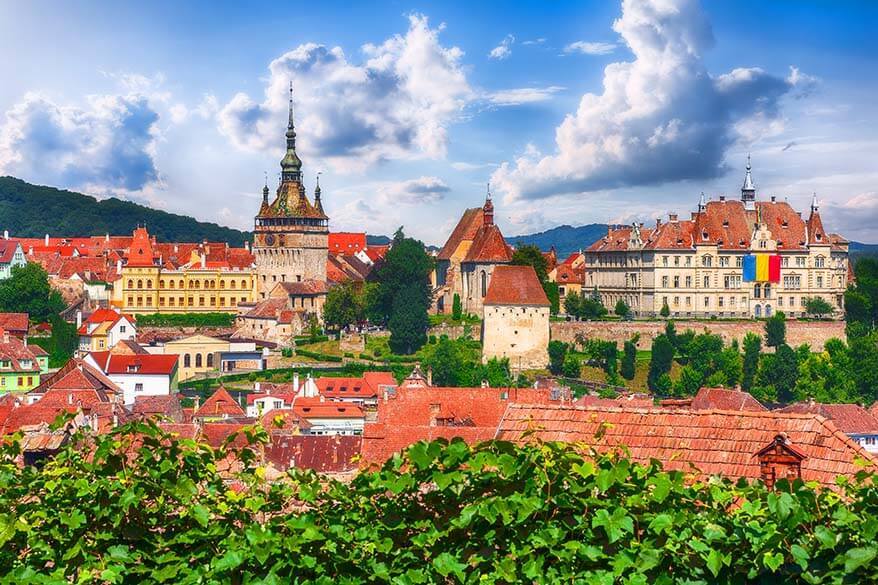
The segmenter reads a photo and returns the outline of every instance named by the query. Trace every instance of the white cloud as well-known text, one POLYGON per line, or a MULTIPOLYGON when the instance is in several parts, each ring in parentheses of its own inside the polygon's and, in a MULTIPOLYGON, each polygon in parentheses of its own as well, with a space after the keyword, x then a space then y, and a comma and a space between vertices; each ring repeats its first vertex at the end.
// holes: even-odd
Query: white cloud
POLYGON ((874 191, 860 193, 841 202, 821 202, 821 213, 823 217, 825 228, 829 231, 838 231, 839 227, 843 229, 842 235, 851 239, 858 239, 867 243, 876 243, 876 223, 878 223, 878 192, 874 191))
POLYGON ((137 192, 156 185, 160 181, 155 162, 158 114, 150 105, 148 98, 139 94, 90 96, 85 107, 66 106, 57 104, 45 96, 37 93, 29 93, 5 113, 5 120, 0 121, 0 173, 7 173, 31 181, 100 192, 137 192))
POLYGON ((533 45, 541 45, 545 43, 546 42, 546 38, 540 38, 529 40, 527 40, 522 42, 522 45, 530 46, 533 45))
POLYGON ((488 94, 487 98, 490 103, 499 106, 511 106, 546 101, 552 98, 554 94, 566 88, 559 86, 549 86, 547 87, 532 87, 501 90, 488 94))
POLYGON ((494 163, 472 163, 460 161, 452 162, 450 166, 455 170, 462 171, 470 171, 488 168, 498 166, 494 163))
POLYGON ((605 55, 614 52, 617 47, 617 43, 597 42, 576 41, 565 46, 562 52, 569 54, 580 53, 578 54, 597 55, 605 55))
POLYGON ((202 100, 194 111, 201 118, 206 120, 214 117, 220 109, 220 108, 217 98, 211 94, 204 94, 202 100))
POLYGON ((492 49, 489 54, 489 58, 499 60, 503 60, 512 55, 512 45, 514 44, 515 38, 513 34, 508 34, 500 43, 500 44, 492 49))
POLYGON ((621 17, 613 25, 634 55, 634 61, 612 63, 604 69, 603 94, 584 94, 576 112, 567 115, 562 124, 555 129, 555 151, 548 155, 532 149, 495 171, 492 181, 510 200, 538 198, 627 186, 654 185, 672 181, 713 178, 725 173, 723 161, 726 150, 746 133, 748 140, 757 140, 761 133, 775 133, 781 121, 779 100, 799 83, 798 79, 791 81, 767 73, 757 68, 740 69, 712 78, 702 60, 702 54, 714 43, 710 25, 696 0, 624 0, 621 17))
POLYGON ((313 43, 303 44, 270 62, 264 100, 259 103, 243 92, 236 95, 218 112, 219 129, 239 148, 260 151, 276 151, 282 147, 287 108, 288 84, 293 81, 299 143, 305 156, 321 157, 340 170, 358 168, 385 159, 442 158, 446 152, 448 126, 455 120, 471 97, 471 91, 461 61, 464 52, 455 47, 446 48, 440 44, 439 34, 443 27, 431 28, 425 16, 411 15, 407 33, 394 36, 377 45, 362 46, 365 60, 361 65, 351 62, 340 47, 331 48, 313 43))
POLYGON ((401 204, 425 204, 434 203, 442 200, 451 189, 444 181, 437 177, 431 176, 422 176, 416 179, 382 185, 376 190, 382 202, 390 205, 401 204))

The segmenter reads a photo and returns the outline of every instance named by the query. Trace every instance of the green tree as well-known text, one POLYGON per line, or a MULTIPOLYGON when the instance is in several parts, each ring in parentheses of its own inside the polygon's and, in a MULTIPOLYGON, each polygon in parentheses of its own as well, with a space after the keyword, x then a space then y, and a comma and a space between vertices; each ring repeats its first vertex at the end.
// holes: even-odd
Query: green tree
POLYGON ((676 350, 677 344, 677 334, 675 324, 673 320, 670 320, 666 322, 664 333, 665 335, 675 348, 676 350))
POLYGON ((432 370, 432 379, 434 384, 438 386, 458 386, 462 360, 456 344, 447 337, 443 335, 438 342, 436 347, 432 353, 428 357, 423 360, 423 366, 432 370))
POLYGON ((647 381, 649 388, 654 391, 658 391, 657 382, 662 375, 670 373, 674 355, 674 347, 665 335, 661 334, 653 340, 651 350, 651 357, 647 381))
POLYGON ((628 305, 623 299, 619 299, 615 305, 614 312, 617 316, 624 317, 628 315, 630 311, 630 307, 628 305))
POLYGON ((871 330, 873 322, 873 309, 871 301, 868 295, 851 287, 844 293, 845 319, 848 324, 855 323, 859 323, 871 330))
POLYGON ((833 314, 833 309, 831 305, 821 297, 809 297, 804 299, 804 304, 806 313, 815 317, 820 318, 833 314))
POLYGON ((341 330, 362 320, 365 316, 363 298, 355 283, 344 283, 331 288, 327 294, 323 309, 323 319, 326 326, 332 329, 341 330))
POLYGON ((50 320, 51 316, 56 316, 65 309, 65 304, 59 292, 51 288, 46 271, 39 264, 29 263, 24 266, 13 267, 10 277, 0 282, 0 312, 17 312, 28 313, 31 322, 42 322, 50 320))
POLYGON ((76 326, 63 320, 58 315, 54 315, 48 320, 52 328, 52 332, 49 340, 51 348, 47 350, 49 354, 49 363, 50 367, 61 367, 71 358, 78 347, 78 335, 76 326))
POLYGON ((851 376, 855 384, 858 397, 866 403, 871 403, 878 399, 878 333, 873 333, 868 335, 856 337, 849 340, 849 355, 851 362, 851 376))
POLYGON ((511 264, 515 265, 528 266, 533 267, 541 283, 548 282, 548 264, 546 259, 541 250, 536 245, 526 244, 517 248, 513 253, 511 264))
POLYGON ((560 309, 560 293, 558 284, 550 281, 547 281, 542 283, 543 288, 550 303, 550 314, 557 315, 560 309))
POLYGON ((786 320, 785 315, 782 311, 778 311, 773 315, 765 320, 765 326, 766 345, 769 347, 778 347, 785 343, 786 333, 786 320))
POLYGON ((454 293, 453 297, 452 308, 452 319, 455 321, 460 321, 462 318, 462 305, 460 297, 458 293, 454 293))
POLYGON ((762 346, 762 340, 760 336, 754 333, 750 332, 745 335, 743 342, 743 346, 744 352, 742 368, 742 389, 749 392, 752 387, 759 367, 759 362, 762 346))
POLYGON ((549 368, 552 373, 557 375, 561 374, 563 366, 568 349, 568 344, 557 340, 551 340, 548 345, 548 352, 550 363, 549 368))
POLYGON ((580 305, 580 317, 587 319, 599 319, 603 317, 607 314, 607 310, 599 299, 591 297, 587 298, 583 298, 580 305))
POLYGON ((565 296, 564 306, 565 312, 568 316, 579 317, 581 313, 582 296, 579 293, 571 292, 565 296))
POLYGON ((564 359, 562 367, 562 373, 564 377, 571 378, 580 378, 581 364, 580 360, 574 353, 567 353, 564 359))
POLYGON ((622 377, 628 380, 633 380, 636 373, 636 359, 637 351, 635 341, 629 340, 624 342, 623 349, 623 358, 621 364, 620 373, 622 377))
POLYGON ((660 310, 660 316, 664 318, 668 318, 670 315, 670 310, 668 305, 667 302, 664 302, 660 310))
POLYGON ((762 356, 753 394, 764 400, 788 402, 794 398, 794 391, 798 377, 798 357, 795 351, 788 345, 784 343, 777 347, 774 354, 766 354, 762 356))
POLYGON ((422 347, 427 341, 427 330, 429 326, 429 320, 423 296, 417 284, 404 287, 395 294, 388 324, 390 332, 389 344, 392 351, 398 354, 412 354, 422 347))

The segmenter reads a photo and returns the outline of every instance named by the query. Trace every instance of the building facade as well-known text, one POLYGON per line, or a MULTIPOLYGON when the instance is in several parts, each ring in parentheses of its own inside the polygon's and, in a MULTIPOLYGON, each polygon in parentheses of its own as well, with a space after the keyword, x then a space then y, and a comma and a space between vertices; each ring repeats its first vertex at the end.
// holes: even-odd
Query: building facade
POLYGON ((36 345, 29 345, 24 341, 11 335, 6 331, 0 328, 0 395, 12 392, 26 392, 40 385, 41 374, 48 373, 48 354, 40 347, 36 345))
POLYGON ((0 240, 0 280, 3 280, 11 276, 13 267, 26 265, 26 260, 24 252, 21 245, 17 241, 8 239, 8 233, 6 233, 4 239, 0 240))
POLYGON ((204 243, 181 248, 177 245, 167 249, 153 240, 144 226, 135 230, 123 264, 119 267, 120 277, 114 283, 113 304, 129 314, 156 313, 236 312, 238 304, 252 302, 256 294, 256 281, 252 254, 244 248, 229 248, 225 243, 204 243))
POLYGON ((278 282, 299 282, 314 280, 325 282, 329 242, 328 217, 323 210, 319 180, 315 188, 313 205, 306 195, 302 171, 302 162, 296 152, 296 133, 294 127, 292 93, 291 87, 290 95, 288 127, 286 133, 286 153, 281 162, 281 179, 274 201, 269 204, 269 191, 267 183, 263 190, 263 201, 259 212, 255 219, 254 246, 258 299, 265 299, 278 282))
POLYGON ((829 303, 838 319, 843 316, 843 295, 849 281, 848 241, 838 235, 825 232, 815 195, 806 220, 787 203, 772 196, 767 200, 757 201, 749 158, 740 200, 729 200, 722 196, 717 200, 706 202, 703 193, 697 209, 689 219, 681 219, 673 212, 665 223, 658 219, 653 229, 640 224, 608 229, 608 233, 585 251, 585 291, 596 291, 605 306, 612 310, 618 300, 624 300, 638 316, 659 315, 665 305, 671 317, 759 318, 781 311, 792 317, 804 316, 806 300, 818 297, 829 303), (780 272, 777 278, 748 281, 744 268, 751 256, 776 256, 780 272))

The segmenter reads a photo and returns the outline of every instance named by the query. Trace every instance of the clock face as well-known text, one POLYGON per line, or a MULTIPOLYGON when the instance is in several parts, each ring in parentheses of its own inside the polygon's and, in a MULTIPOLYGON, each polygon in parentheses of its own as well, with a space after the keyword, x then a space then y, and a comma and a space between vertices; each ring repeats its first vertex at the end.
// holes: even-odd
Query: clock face
POLYGON ((273 234, 269 234, 265 236, 265 242, 267 246, 273 246, 275 242, 275 237, 273 234))

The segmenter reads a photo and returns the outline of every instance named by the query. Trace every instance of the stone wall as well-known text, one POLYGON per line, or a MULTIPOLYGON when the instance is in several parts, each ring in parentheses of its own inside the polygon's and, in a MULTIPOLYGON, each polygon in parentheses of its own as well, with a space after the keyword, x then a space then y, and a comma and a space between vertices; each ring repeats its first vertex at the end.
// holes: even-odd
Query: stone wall
POLYGON ((513 370, 543 368, 549 363, 547 349, 549 338, 549 307, 487 305, 484 310, 483 360, 494 358, 508 358, 513 370))
MULTIPOLYGON (((551 322, 551 339, 572 343, 578 333, 585 337, 613 341, 617 341, 620 345, 636 333, 640 334, 638 348, 648 350, 654 338, 664 332, 665 321, 604 321, 574 322, 551 322)), ((787 343, 794 347, 806 342, 815 351, 822 351, 824 342, 832 337, 845 339, 845 323, 841 321, 806 321, 788 320, 787 325, 787 343)), ((730 343, 735 338, 740 343, 748 331, 764 336, 764 321, 703 321, 675 320, 676 331, 680 333, 690 328, 698 333, 708 331, 721 336, 726 343, 730 343)))

